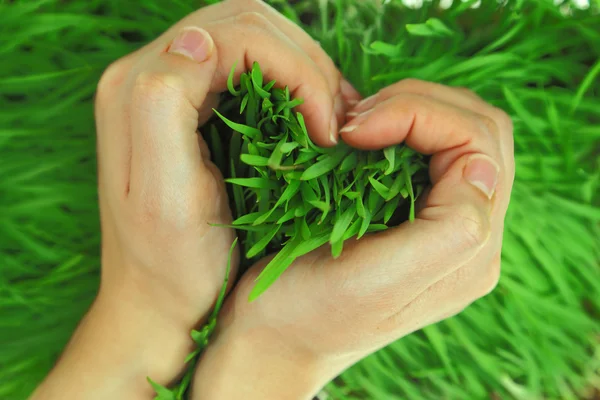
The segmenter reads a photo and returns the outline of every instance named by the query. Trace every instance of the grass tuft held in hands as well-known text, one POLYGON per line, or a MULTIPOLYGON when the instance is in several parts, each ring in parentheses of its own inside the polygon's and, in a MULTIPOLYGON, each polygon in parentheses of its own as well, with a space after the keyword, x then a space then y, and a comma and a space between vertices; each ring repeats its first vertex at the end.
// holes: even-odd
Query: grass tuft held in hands
MULTIPOLYGON (((289 88, 275 88, 275 80, 265 84, 259 64, 255 62, 251 71, 241 74, 239 88, 234 87, 233 80, 236 64, 232 68, 228 80, 229 94, 224 95, 221 111, 213 110, 218 118, 208 125, 208 143, 215 163, 228 178, 232 207, 236 219, 231 226, 243 237, 243 260, 246 265, 263 256, 269 251, 279 251, 260 274, 250 295, 251 301, 258 297, 299 257, 329 242, 333 257, 338 257, 342 253, 344 241, 354 237, 358 239, 368 232, 380 231, 407 219, 399 207, 403 202, 408 204, 408 219, 413 221, 415 200, 427 181, 427 166, 422 156, 402 144, 379 151, 361 151, 350 147, 342 142, 333 148, 321 148, 310 141, 302 114, 294 112, 294 108, 302 103, 302 99, 292 99, 289 88), (229 136, 223 134, 232 131, 229 136)), ((198 347, 186 358, 186 371, 181 380, 172 388, 167 388, 147 378, 157 394, 154 400, 180 400, 186 398, 198 357, 205 348, 216 325, 218 313, 223 303, 231 264, 232 253, 237 243, 237 238, 232 245, 229 255, 225 280, 215 307, 207 324, 190 333, 198 347)))
POLYGON ((251 262, 273 251, 279 251, 260 274, 250 295, 250 300, 256 299, 299 257, 329 242, 333 257, 340 256, 345 241, 354 237, 358 239, 368 232, 381 231, 408 218, 401 205, 407 204, 409 219, 414 219, 414 202, 427 180, 425 158, 402 144, 379 151, 363 151, 354 149, 342 142, 330 149, 316 146, 309 138, 302 114, 294 112, 294 108, 302 103, 302 99, 292 99, 288 87, 282 88, 275 87, 275 80, 265 83, 258 63, 254 63, 252 70, 241 75, 239 89, 233 86, 234 65, 228 80, 229 94, 223 99, 221 112, 214 110, 220 120, 205 131, 214 160, 231 186, 232 209, 236 218, 232 226, 242 233, 246 261, 251 262), (217 126, 222 122, 233 131, 230 135, 224 134, 228 129, 217 126))

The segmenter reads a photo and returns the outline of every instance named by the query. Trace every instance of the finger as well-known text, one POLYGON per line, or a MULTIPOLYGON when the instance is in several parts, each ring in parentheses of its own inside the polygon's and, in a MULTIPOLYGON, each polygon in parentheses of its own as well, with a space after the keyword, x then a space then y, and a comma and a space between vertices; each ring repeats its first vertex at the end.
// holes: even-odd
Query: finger
POLYGON ((379 149, 404 142, 410 147, 423 154, 436 154, 431 162, 430 171, 432 182, 435 184, 451 163, 463 154, 472 153, 481 153, 486 154, 500 162, 501 158, 499 142, 489 129, 498 129, 488 118, 428 97, 403 93, 381 102, 352 120, 341 131, 344 141, 354 147, 365 149, 379 149))
POLYGON ((421 292, 444 277, 467 264, 477 256, 487 252, 491 234, 491 225, 490 216, 491 200, 478 188, 467 180, 467 174, 472 173, 475 168, 487 168, 488 159, 481 159, 482 155, 467 155, 458 160, 437 184, 433 186, 429 195, 429 204, 417 216, 414 222, 401 224, 384 232, 366 237, 345 247, 338 263, 328 271, 335 276, 352 276, 352 280, 360 282, 360 287, 354 288, 357 296, 387 296, 396 305, 409 303, 421 292))
MULTIPOLYGON (((419 95, 433 98, 441 102, 468 110, 487 117, 495 122, 499 126, 497 132, 501 133, 500 144, 507 176, 514 177, 514 146, 512 122, 505 112, 487 103, 480 97, 466 88, 458 87, 451 87, 441 84, 413 79, 405 79, 383 89, 379 93, 356 105, 348 114, 349 120, 370 109, 378 103, 403 93, 419 95)), ((505 201, 505 206, 509 203, 505 201)))
MULTIPOLYGON (((323 74, 328 86, 334 102, 333 109, 339 127, 345 120, 345 115, 347 107, 343 90, 349 93, 348 99, 352 101, 360 99, 360 95, 356 96, 356 92, 353 88, 341 87, 341 74, 331 59, 318 43, 308 35, 305 31, 264 2, 256 0, 231 0, 220 6, 206 7, 186 17, 181 24, 201 26, 207 23, 250 13, 257 13, 267 18, 280 32, 286 36, 305 53, 323 74)), ((336 135, 333 139, 337 140, 337 129, 331 132, 336 135)))
POLYGON ((347 106, 348 109, 351 109, 357 105, 362 99, 361 95, 347 79, 343 79, 340 85, 342 97, 347 106))
POLYGON ((285 17, 272 7, 263 1, 255 0, 229 0, 217 5, 204 7, 192 13, 183 19, 168 31, 164 40, 168 40, 180 29, 185 26, 202 26, 219 20, 228 19, 246 14, 256 13, 268 19, 279 31, 285 35, 308 55, 324 74, 333 97, 340 92, 340 84, 341 76, 334 63, 317 42, 301 28, 285 17))
POLYGON ((337 120, 334 110, 334 101, 325 78, 318 68, 301 49, 264 17, 256 13, 247 13, 233 18, 224 20, 205 26, 212 36, 219 51, 219 63, 211 88, 211 92, 220 92, 226 89, 227 78, 231 67, 236 61, 243 60, 244 64, 238 66, 235 72, 235 81, 245 71, 251 69, 253 61, 257 61, 266 77, 277 81, 279 86, 287 85, 295 97, 304 98, 304 103, 297 108, 304 115, 308 129, 312 132, 313 141, 322 146, 330 146, 335 143, 338 127, 337 120))
MULTIPOLYGON (((408 93, 430 97, 447 104, 462 108, 487 117, 484 121, 491 126, 490 132, 497 135, 503 162, 503 170, 504 178, 499 182, 499 186, 507 186, 498 190, 494 203, 494 209, 492 213, 492 224, 494 228, 492 240, 495 244, 495 248, 499 250, 503 232, 503 221, 509 202, 515 173, 513 127, 512 122, 507 114, 501 110, 487 103, 483 99, 467 88, 459 87, 452 87, 436 83, 423 81, 415 79, 406 79, 381 90, 376 97, 376 101, 380 102, 397 95, 408 93), (494 129, 492 122, 499 128, 494 129)), ((349 113, 350 118, 364 109, 364 104, 356 107, 349 113)), ((422 200, 422 205, 426 204, 422 200)))
MULTIPOLYGON (((360 100, 360 94, 344 79, 333 61, 323 49, 318 41, 316 41, 302 29, 291 21, 283 16, 272 7, 264 2, 256 0, 231 0, 231 6, 226 8, 231 10, 238 8, 239 12, 246 11, 252 11, 260 13, 269 19, 279 30, 300 47, 317 66, 325 77, 334 100, 334 106, 333 111, 337 118, 338 127, 345 122, 345 115, 347 111, 349 102, 360 100)), ((331 133, 336 135, 333 139, 337 140, 337 130, 331 133)))
MULTIPOLYGON (((475 104, 470 97, 460 94, 456 95, 459 106, 452 105, 436 98, 402 92, 390 98, 390 93, 396 93, 396 89, 392 88, 367 99, 355 109, 362 109, 366 103, 369 109, 353 119, 341 131, 347 143, 357 147, 380 148, 399 143, 406 138, 406 144, 423 153, 430 154, 443 151, 432 159, 430 166, 431 179, 435 183, 453 161, 466 151, 477 152, 484 146, 493 145, 500 155, 497 160, 502 166, 502 177, 499 181, 499 191, 494 206, 502 212, 493 214, 503 217, 507 207, 514 178, 514 163, 512 127, 508 118, 504 117, 493 119, 487 115, 479 114, 460 107, 460 105, 491 114, 499 110, 475 104), (451 128, 445 131, 453 133, 446 136, 439 134, 445 130, 444 124, 451 128), (408 135, 412 131, 421 131, 423 135, 408 135), (393 124, 385 122, 391 119, 399 123, 393 124), (461 144, 469 143, 467 151, 461 144), (509 127, 501 122, 507 119, 509 127)), ((441 98, 445 100, 451 100, 452 89, 444 88, 441 98)), ((438 87, 428 87, 419 90, 424 93, 432 92, 438 87)))
MULTIPOLYGON (((366 103, 372 103, 373 107, 352 120, 342 132, 345 141, 351 145, 358 147, 380 148, 399 143, 405 140, 407 145, 422 153, 435 155, 430 162, 430 176, 434 186, 458 158, 466 154, 484 154, 492 158, 498 166, 504 167, 506 162, 500 143, 502 139, 495 121, 486 116, 428 97, 402 92, 392 98, 384 94, 367 99, 366 103)), ((496 212, 493 226, 498 227, 506 209, 512 184, 512 172, 503 168, 502 175, 495 182, 498 188, 494 206, 502 212, 496 212)), ((435 206, 435 198, 429 196, 425 206, 435 206)), ((496 228, 493 235, 497 236, 502 233, 496 228)), ((511 154, 508 162, 514 162, 511 154)))
POLYGON ((357 104, 349 113, 350 116, 355 116, 365 111, 373 106, 377 102, 381 102, 403 93, 409 93, 434 98, 440 101, 483 114, 482 109, 493 108, 473 93, 463 88, 456 88, 432 82, 423 81, 415 79, 404 79, 394 84, 384 88, 374 95, 370 97, 363 103, 357 104))
MULTIPOLYGON (((336 95, 339 90, 339 72, 326 68, 328 73, 324 74, 320 67, 303 49, 304 39, 300 45, 281 31, 281 27, 290 32, 290 23, 283 24, 280 17, 274 22, 260 12, 246 11, 240 12, 242 2, 227 2, 226 4, 209 6, 189 15, 144 49, 144 53, 155 53, 164 49, 181 28, 188 26, 202 27, 211 33, 220 55, 218 66, 210 92, 217 93, 227 90, 226 84, 232 64, 241 61, 235 72, 234 82, 239 84, 239 76, 244 72, 251 69, 253 61, 258 61, 264 74, 269 80, 275 79, 279 87, 289 86, 294 96, 303 98, 304 103, 297 108, 304 116, 312 139, 321 146, 331 146, 337 142, 338 128, 344 117, 344 107, 338 99, 337 106, 335 100, 342 97, 336 95), (337 79, 331 79, 332 75, 337 75, 337 79)), ((255 1, 246 3, 244 10, 255 1)), ((262 11, 270 9, 263 6, 262 11)))
POLYGON ((377 274, 370 268, 371 277, 364 277, 376 287, 382 285, 398 293, 415 293, 415 288, 425 288, 449 273, 467 263, 483 249, 489 240, 491 232, 490 213, 501 169, 502 159, 497 138, 489 132, 487 126, 477 114, 431 99, 414 95, 403 95, 391 98, 375 106, 372 112, 356 118, 352 123, 356 123, 354 129, 342 131, 345 141, 352 145, 359 143, 362 147, 379 148, 405 141, 411 147, 422 153, 433 154, 430 167, 433 186, 424 209, 418 214, 415 223, 405 224, 357 243, 353 250, 361 254, 377 254, 377 263, 383 265, 377 274), (411 288, 397 288, 399 284, 412 284, 411 288), (369 140, 357 140, 358 135, 369 136, 369 140), (384 275, 391 278, 387 281, 377 281, 384 275), (382 256, 387 250, 390 257, 382 256))
POLYGON ((166 51, 153 55, 145 55, 135 68, 135 79, 132 85, 129 109, 132 141, 130 194, 152 209, 169 210, 175 215, 185 216, 190 215, 181 208, 188 207, 195 200, 179 195, 196 193, 214 180, 203 163, 197 130, 198 110, 206 98, 217 67, 218 55, 211 36, 204 30, 197 28, 186 28, 181 31, 166 51))
MULTIPOLYGON (((455 88, 435 83, 422 81, 414 79, 406 79, 383 89, 364 103, 357 105, 348 115, 352 118, 395 96, 401 96, 405 94, 410 94, 428 97, 443 103, 464 109, 485 117, 482 121, 489 127, 490 133, 496 137, 502 158, 503 172, 504 177, 499 182, 500 187, 494 200, 492 215, 492 222, 493 230, 492 234, 493 250, 499 249, 503 232, 503 221, 510 199, 510 194, 514 177, 514 144, 512 123, 507 115, 501 110, 486 103, 478 96, 466 88, 455 88)), ((421 209, 427 203, 423 196, 420 200, 421 209)), ((449 159, 454 155, 448 154, 449 159)))
POLYGON ((340 92, 340 85, 341 75, 334 63, 317 42, 301 28, 290 20, 282 15, 275 9, 263 1, 255 0, 231 0, 227 2, 227 7, 222 7, 218 9, 219 14, 216 14, 216 8, 214 17, 220 18, 224 18, 248 12, 256 12, 261 14, 268 18, 270 22, 291 40, 299 46, 317 65, 326 78, 331 92, 334 96, 340 92))

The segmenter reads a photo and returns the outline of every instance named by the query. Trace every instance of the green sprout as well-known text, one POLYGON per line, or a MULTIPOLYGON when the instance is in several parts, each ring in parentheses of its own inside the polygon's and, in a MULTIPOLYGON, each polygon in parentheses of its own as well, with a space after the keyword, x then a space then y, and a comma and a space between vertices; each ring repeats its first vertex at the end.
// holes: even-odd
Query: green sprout
POLYGON ((334 259, 342 253, 344 242, 352 238, 360 239, 366 233, 384 230, 407 219, 414 220, 414 203, 427 181, 427 164, 423 156, 402 144, 377 151, 363 151, 352 148, 342 141, 333 148, 323 148, 314 144, 309 137, 302 114, 295 112, 294 108, 303 102, 299 99, 292 99, 289 88, 275 87, 276 81, 265 83, 258 63, 254 63, 251 71, 241 74, 239 89, 233 86, 234 64, 228 80, 229 93, 223 99, 221 112, 214 110, 220 120, 209 126, 208 142, 216 163, 228 179, 235 218, 231 226, 242 233, 242 244, 246 262, 250 263, 270 252, 279 251, 258 277, 249 299, 256 299, 299 257, 329 242, 334 259), (223 154, 227 154, 229 161, 223 162, 223 154), (224 134, 227 130, 232 131, 230 135, 224 134), (222 121, 226 127, 219 126, 222 121))

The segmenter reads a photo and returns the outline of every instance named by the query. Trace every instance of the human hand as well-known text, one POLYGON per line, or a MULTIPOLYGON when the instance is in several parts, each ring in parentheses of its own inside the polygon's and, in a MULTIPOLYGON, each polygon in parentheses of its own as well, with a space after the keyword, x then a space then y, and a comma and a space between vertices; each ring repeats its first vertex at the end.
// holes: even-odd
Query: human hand
POLYGON ((359 103, 349 114, 349 122, 340 131, 346 143, 361 149, 378 149, 403 142, 419 152, 432 155, 430 166, 431 189, 422 199, 416 220, 357 241, 347 242, 340 258, 333 260, 328 249, 320 249, 297 260, 268 291, 251 304, 247 300, 255 279, 269 260, 262 260, 244 276, 226 303, 220 316, 216 337, 204 354, 195 378, 194 399, 258 398, 309 399, 322 386, 346 368, 368 354, 413 331, 458 313, 475 300, 489 293, 496 285, 500 272, 500 254, 504 221, 514 176, 512 123, 504 112, 487 104, 470 91, 413 80, 404 80, 359 103), (236 386, 228 384, 232 377, 236 377, 236 386))
POLYGON ((98 142, 100 166, 100 195, 104 236, 103 257, 105 286, 135 285, 149 292, 157 305, 189 311, 195 319, 208 311, 214 299, 222 281, 224 264, 233 233, 229 230, 211 227, 208 222, 227 223, 230 217, 221 177, 210 161, 204 142, 196 133, 197 126, 207 121, 218 101, 218 94, 225 89, 230 66, 241 59, 246 63, 238 67, 236 78, 255 60, 260 62, 264 75, 288 86, 295 95, 306 100, 300 107, 316 141, 323 145, 332 145, 330 138, 344 118, 344 104, 340 87, 341 76, 329 58, 309 36, 265 4, 257 1, 229 1, 204 8, 181 21, 153 43, 118 62, 107 71, 99 87, 97 100, 98 142))
POLYGON ((305 98, 300 108, 317 142, 325 147, 334 143, 345 112, 344 96, 357 96, 348 85, 341 85, 341 76, 330 59, 308 35, 262 2, 229 0, 200 10, 186 17, 153 42, 111 65, 99 83, 96 100, 99 172, 99 196, 103 237, 101 287, 96 301, 52 375, 71 376, 69 384, 61 386, 52 376, 45 384, 44 398, 53 398, 49 393, 60 393, 66 399, 65 386, 81 397, 85 384, 97 398, 134 398, 133 393, 150 395, 150 388, 145 380, 147 375, 164 385, 177 377, 193 344, 189 336, 190 329, 202 322, 213 305, 223 282, 228 251, 235 234, 232 230, 212 227, 209 223, 228 224, 231 219, 222 177, 210 160, 209 150, 197 130, 212 114, 212 108, 218 106, 219 93, 225 90, 231 66, 239 60, 234 81, 257 60, 266 77, 288 86, 295 96, 305 98), (91 367, 86 380, 73 380, 73 370, 83 374, 91 367))

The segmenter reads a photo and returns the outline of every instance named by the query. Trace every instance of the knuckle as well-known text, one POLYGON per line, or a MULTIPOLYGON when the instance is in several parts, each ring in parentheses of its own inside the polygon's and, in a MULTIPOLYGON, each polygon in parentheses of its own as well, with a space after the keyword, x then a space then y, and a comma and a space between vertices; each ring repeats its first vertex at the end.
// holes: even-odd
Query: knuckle
POLYGON ((243 25, 248 26, 256 27, 266 29, 270 26, 269 20, 261 13, 257 11, 245 11, 236 16, 236 21, 243 25))
POLYGON ((399 85, 405 87, 416 87, 423 84, 425 82, 424 81, 414 78, 405 78, 399 82, 399 85))
POLYGON ((492 118, 486 115, 483 115, 479 114, 478 117, 480 122, 483 126, 487 132, 488 132, 496 138, 500 131, 498 124, 495 119, 492 118))
MULTIPOLYGON (((400 109, 412 111, 411 113, 430 105, 429 99, 425 96, 417 93, 403 92, 394 92, 388 88, 383 90, 377 94, 379 102, 389 101, 391 102, 400 109)), ((422 116, 425 118, 426 113, 422 116)))
POLYGON ((382 99, 386 99, 395 96, 399 95, 402 91, 408 91, 412 93, 422 93, 425 89, 421 88, 423 81, 413 78, 406 78, 401 80, 395 84, 384 88, 379 91, 379 95, 382 99))
POLYGON ((183 80, 180 76, 170 73, 157 72, 143 71, 136 78, 133 86, 134 90, 142 94, 151 96, 162 95, 175 91, 181 91, 183 88, 183 80))
POLYGON ((98 83, 96 93, 96 101, 104 101, 111 98, 117 91, 123 83, 129 71, 128 65, 121 58, 108 66, 103 73, 98 83))
POLYGON ((455 91, 456 90, 462 94, 475 99, 479 99, 479 96, 472 90, 466 87, 461 87, 463 86, 459 87, 455 87, 455 91))
POLYGON ((169 73, 144 71, 137 75, 133 84, 132 101, 132 106, 137 109, 146 109, 150 106, 164 101, 167 98, 173 98, 173 95, 180 95, 185 89, 185 82, 180 76, 169 73))
POLYGON ((473 206, 464 204, 454 213, 454 225, 456 228, 456 234, 460 246, 466 249, 479 248, 486 243, 490 233, 490 227, 489 220, 483 216, 484 215, 473 206))
POLYGON ((499 108, 495 107, 493 109, 493 117, 497 122, 500 132, 500 141, 505 144, 504 151, 508 154, 504 154, 508 170, 509 173, 507 175, 510 181, 514 181, 515 174, 514 159, 514 127, 512 119, 506 112, 499 108))
POLYGON ((253 9, 257 6, 264 6, 264 2, 260 0, 229 0, 226 2, 237 4, 245 8, 253 9))

